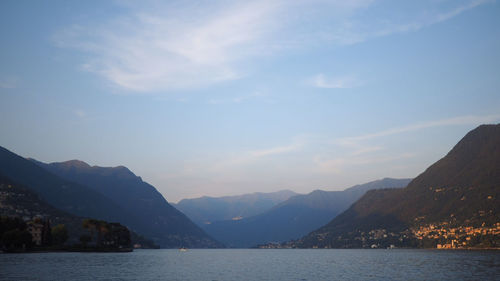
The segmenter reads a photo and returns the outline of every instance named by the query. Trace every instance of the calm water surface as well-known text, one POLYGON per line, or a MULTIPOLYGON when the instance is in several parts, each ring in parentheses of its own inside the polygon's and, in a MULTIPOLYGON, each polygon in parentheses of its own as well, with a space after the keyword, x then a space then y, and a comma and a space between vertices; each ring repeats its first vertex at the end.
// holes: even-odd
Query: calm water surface
POLYGON ((315 250, 284 249, 280 250, 237 249, 193 250, 185 252, 174 250, 137 250, 132 253, 47 253, 25 254, 0 254, 0 280, 500 280, 500 251, 446 251, 424 250, 315 250))

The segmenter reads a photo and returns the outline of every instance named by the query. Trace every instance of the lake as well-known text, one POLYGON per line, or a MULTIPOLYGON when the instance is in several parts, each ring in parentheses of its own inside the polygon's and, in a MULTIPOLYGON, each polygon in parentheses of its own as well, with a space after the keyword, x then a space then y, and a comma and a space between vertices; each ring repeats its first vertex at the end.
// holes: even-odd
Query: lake
POLYGON ((388 250, 287 249, 193 249, 185 252, 166 250, 137 250, 131 253, 42 253, 20 254, 0 254, 0 280, 500 280, 500 251, 467 251, 409 250, 402 249, 388 250))

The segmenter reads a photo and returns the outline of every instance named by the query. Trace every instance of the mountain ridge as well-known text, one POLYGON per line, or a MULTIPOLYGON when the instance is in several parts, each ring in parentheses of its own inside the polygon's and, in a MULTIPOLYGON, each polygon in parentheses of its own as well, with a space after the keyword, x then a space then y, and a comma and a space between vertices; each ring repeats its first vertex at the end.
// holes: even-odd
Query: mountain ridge
POLYGON ((230 247, 251 247, 263 243, 286 241, 292 239, 296 239, 325 224, 342 211, 346 209, 363 194, 366 190, 374 188, 393 187, 404 187, 411 179, 395 179, 385 178, 385 179, 374 181, 361 185, 357 185, 342 191, 325 191, 317 190, 307 194, 302 194, 296 195, 283 202, 264 213, 254 216, 235 221, 233 220, 219 221, 203 226, 203 229, 212 236, 230 247))
POLYGON ((399 190, 378 190, 370 191, 343 213, 324 226, 312 232, 294 243, 297 247, 324 247, 347 248, 366 247, 372 245, 378 246, 425 247, 455 247, 459 243, 460 247, 496 245, 500 246, 497 236, 485 236, 484 241, 470 235, 471 230, 495 233, 494 229, 500 226, 500 146, 500 124, 495 125, 482 125, 466 134, 445 156, 430 166, 403 189, 399 190), (376 239, 366 233, 385 231, 386 237, 376 239), (437 228, 440 235, 436 234, 422 236, 421 233, 431 233, 437 228), (451 242, 449 237, 455 237, 451 242))
POLYGON ((45 169, 63 178, 86 186, 108 197, 119 206, 134 214, 137 218, 135 225, 139 233, 152 239, 163 247, 204 247, 208 245, 212 247, 222 247, 217 242, 212 240, 204 231, 191 222, 187 216, 170 205, 160 192, 124 166, 109 167, 91 166, 81 160, 71 160, 63 162, 55 162, 48 164, 37 161, 36 163, 45 169))
MULTIPOLYGON (((88 230, 84 228, 83 223, 87 218, 76 216, 60 210, 42 200, 36 193, 25 187, 12 181, 0 173, 0 215, 13 218, 17 217, 25 221, 28 221, 37 218, 44 220, 48 219, 52 226, 62 224, 68 232, 68 238, 67 245, 75 245, 79 243, 81 235, 88 234, 88 230)), ((130 230, 131 240, 133 244, 140 243, 142 248, 154 248, 159 247, 151 241, 143 237, 130 230)))
POLYGON ((259 214, 268 210, 277 204, 286 200, 297 193, 289 190, 281 190, 279 191, 266 193, 262 192, 257 192, 246 194, 231 196, 214 197, 206 196, 190 199, 183 199, 173 206, 183 212, 200 226, 217 221, 225 220, 240 219, 259 214))
MULTIPOLYGON (((56 175, 55 171, 46 170, 49 165, 35 160, 29 160, 13 153, 0 146, 0 173, 12 181, 22 185, 34 192, 50 205, 65 212, 81 217, 87 217, 116 222, 120 222, 139 234, 146 236, 146 232, 155 226, 150 224, 147 218, 141 217, 137 212, 133 212, 129 206, 116 203, 116 195, 110 193, 106 195, 99 190, 87 186, 85 182, 81 183, 56 175)), ((181 230, 167 231, 163 241, 160 236, 155 239, 162 247, 179 247, 183 246, 194 247, 217 247, 222 245, 212 239, 182 214, 164 200, 176 220, 174 223, 178 225, 188 225, 191 229, 185 233, 181 230)), ((83 161, 70 161, 74 172, 78 168, 87 169, 89 165, 82 165, 83 161)), ((118 171, 126 176, 121 178, 122 182, 130 178, 129 169, 118 168, 112 171, 118 171)), ((172 219, 164 215, 162 223, 171 225, 172 219)), ((156 190, 153 186, 147 185, 150 191, 156 190)), ((134 176, 136 182, 141 178, 134 176)), ((158 192, 157 199, 161 196, 158 192)), ((118 194, 123 195, 123 191, 118 194)))

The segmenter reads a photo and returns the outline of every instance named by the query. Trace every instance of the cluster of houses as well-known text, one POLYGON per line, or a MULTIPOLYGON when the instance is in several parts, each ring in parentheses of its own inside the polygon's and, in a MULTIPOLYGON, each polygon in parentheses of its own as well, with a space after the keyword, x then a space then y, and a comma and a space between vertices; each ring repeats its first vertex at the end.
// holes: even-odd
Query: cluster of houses
POLYGON ((439 224, 430 224, 426 226, 422 226, 413 230, 415 237, 420 240, 427 239, 432 239, 440 242, 436 243, 436 248, 441 249, 466 248, 470 247, 478 238, 487 236, 498 237, 500 234, 500 221, 492 226, 485 226, 485 224, 479 227, 468 226, 450 227, 448 223, 444 222, 439 224))

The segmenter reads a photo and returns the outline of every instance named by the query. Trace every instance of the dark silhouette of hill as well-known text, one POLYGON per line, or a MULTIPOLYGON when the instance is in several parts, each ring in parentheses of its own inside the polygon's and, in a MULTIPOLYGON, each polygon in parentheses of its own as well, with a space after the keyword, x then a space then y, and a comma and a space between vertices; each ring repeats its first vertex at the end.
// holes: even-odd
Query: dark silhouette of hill
POLYGON ((196 223, 201 226, 208 223, 212 223, 216 221, 239 219, 245 218, 265 212, 278 204, 290 198, 292 196, 297 194, 292 191, 286 190, 269 193, 262 193, 258 192, 254 193, 235 196, 215 197, 210 197, 206 196, 192 199, 183 199, 178 204, 171 204, 185 214, 196 223))
MULTIPOLYGON (((57 209, 45 202, 35 193, 29 189, 19 184, 13 182, 6 177, 0 174, 0 215, 11 217, 18 217, 24 220, 32 220, 35 218, 49 219, 51 225, 54 226, 62 223, 66 228, 68 232, 68 245, 80 243, 79 239, 81 235, 88 234, 89 231, 83 227, 83 222, 86 218, 75 216, 57 209)), ((157 247, 153 242, 140 236, 133 232, 130 232, 133 244, 139 243, 146 248, 153 248, 157 247)))
POLYGON ((31 220, 36 217, 46 218, 50 218, 52 225, 59 224, 64 224, 68 229, 70 241, 77 244, 79 235, 86 233, 82 227, 82 219, 59 210, 53 207, 41 199, 32 191, 27 188, 13 182, 4 176, 0 174, 0 214, 4 216, 15 217, 19 217, 27 220, 31 220))
MULTIPOLYGON (((160 217, 164 232, 159 231, 154 233, 163 234, 155 237, 149 237, 153 232, 147 232, 156 227, 154 217, 146 217, 143 212, 134 211, 134 205, 141 205, 141 201, 128 206, 122 204, 122 198, 129 198, 138 194, 128 195, 129 189, 125 188, 114 193, 110 192, 106 193, 101 191, 96 187, 88 187, 85 182, 77 183, 67 178, 61 177, 45 169, 48 167, 42 163, 28 160, 13 153, 0 146, 0 173, 5 177, 14 182, 24 186, 37 194, 41 199, 59 210, 81 217, 87 217, 124 224, 132 230, 140 234, 153 239, 163 247, 212 247, 220 245, 207 235, 187 218, 164 201, 167 207, 163 207, 166 211, 160 217)), ((133 178, 130 172, 121 166, 110 174, 117 172, 119 179, 133 178)), ((119 181, 109 182, 103 185, 113 184, 108 188, 119 187, 119 181)), ((83 167, 81 162, 72 162, 79 165, 70 166, 76 170, 83 167)), ((154 205, 152 201, 145 204, 154 205)), ((105 192, 111 189, 104 189, 105 192)))
POLYGON ((317 190, 305 195, 296 195, 281 203, 264 213, 251 217, 238 220, 232 220, 220 221, 205 225, 204 229, 215 238, 231 247, 251 247, 260 244, 284 241, 292 239, 296 239, 325 224, 337 215, 349 207, 352 203, 358 199, 368 190, 377 188, 398 187, 405 187, 411 179, 394 179, 386 178, 361 185, 357 185, 342 191, 325 191, 317 190))
POLYGON ((324 226, 301 239, 295 245, 301 247, 362 247, 367 245, 363 242, 367 232, 381 230, 386 233, 393 232, 398 239, 390 242, 404 246, 426 246, 417 241, 404 241, 410 234, 412 228, 434 225, 444 225, 448 227, 470 227, 493 226, 500 221, 499 211, 500 205, 500 125, 482 125, 468 133, 446 156, 432 165, 416 178, 410 182, 406 188, 397 190, 391 189, 369 191, 359 200, 343 213, 324 226))
POLYGON ((78 216, 98 218, 109 221, 118 218, 125 223, 129 222, 124 214, 128 213, 108 198, 97 192, 87 187, 61 178, 49 172, 28 160, 13 153, 0 146, 0 173, 14 182, 18 183, 28 188, 37 194, 46 202, 59 209, 78 216))
POLYGON ((121 166, 115 167, 107 167, 91 166, 82 161, 76 160, 47 164, 36 161, 38 165, 60 177, 90 188, 111 199, 115 204, 133 214, 136 221, 130 222, 138 232, 155 241, 163 247, 220 247, 223 246, 212 239, 182 213, 170 205, 160 193, 151 185, 145 182, 125 167, 121 166))

